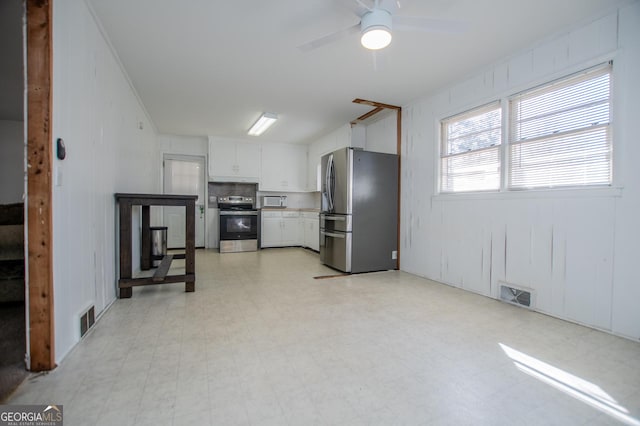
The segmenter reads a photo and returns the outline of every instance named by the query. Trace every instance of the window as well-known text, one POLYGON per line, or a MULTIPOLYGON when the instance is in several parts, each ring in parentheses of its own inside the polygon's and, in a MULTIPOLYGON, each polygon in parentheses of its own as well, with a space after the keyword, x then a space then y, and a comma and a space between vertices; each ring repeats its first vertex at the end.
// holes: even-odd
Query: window
POLYGON ((610 185, 612 181, 611 88, 612 64, 609 63, 508 98, 509 112, 504 123, 502 104, 507 105, 506 99, 445 119, 441 121, 440 192, 445 193, 610 185), (501 144, 503 130, 508 136, 506 145, 501 144))
POLYGON ((517 95, 510 100, 509 164, 508 187, 514 189, 612 184, 612 167, 610 117, 610 86, 611 66, 607 65, 555 83, 517 95))
POLYGON ((443 120, 441 124, 442 145, 441 150, 441 171, 440 188, 441 192, 457 192, 491 190, 496 190, 500 188, 500 153, 502 118, 500 105, 498 102, 443 120))

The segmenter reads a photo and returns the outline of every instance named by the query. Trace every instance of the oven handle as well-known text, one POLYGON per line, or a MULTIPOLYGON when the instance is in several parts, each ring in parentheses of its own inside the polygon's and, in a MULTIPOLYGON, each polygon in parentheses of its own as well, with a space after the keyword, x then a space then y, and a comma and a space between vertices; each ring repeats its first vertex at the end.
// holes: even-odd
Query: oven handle
POLYGON ((331 232, 321 231, 321 235, 324 236, 337 238, 344 239, 346 235, 342 234, 334 233, 331 232))
POLYGON ((219 214, 222 216, 228 215, 239 216, 256 216, 259 214, 255 211, 238 211, 236 210, 232 211, 220 210, 219 214))

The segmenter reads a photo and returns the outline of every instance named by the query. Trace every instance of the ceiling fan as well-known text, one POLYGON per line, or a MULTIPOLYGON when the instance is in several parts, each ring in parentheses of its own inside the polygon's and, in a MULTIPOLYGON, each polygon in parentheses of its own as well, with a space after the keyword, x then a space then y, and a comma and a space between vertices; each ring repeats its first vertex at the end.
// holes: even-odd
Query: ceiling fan
POLYGON ((336 41, 344 37, 360 32, 361 36, 361 43, 366 49, 377 50, 385 48, 390 44, 392 37, 392 29, 403 31, 415 31, 457 33, 464 30, 466 25, 461 22, 423 17, 394 15, 400 7, 399 0, 375 0, 372 5, 365 4, 365 0, 353 0, 353 11, 360 19, 359 23, 304 44, 297 47, 302 51, 309 51, 336 41))

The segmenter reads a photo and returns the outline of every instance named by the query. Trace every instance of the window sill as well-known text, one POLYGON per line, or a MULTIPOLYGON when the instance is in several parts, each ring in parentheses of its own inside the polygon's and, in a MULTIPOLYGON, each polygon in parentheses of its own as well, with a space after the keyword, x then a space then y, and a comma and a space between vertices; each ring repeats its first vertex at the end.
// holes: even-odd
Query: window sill
POLYGON ((437 194, 432 196, 432 200, 437 201, 483 200, 488 200, 497 199, 501 200, 520 199, 554 199, 577 198, 617 198, 622 196, 623 191, 623 187, 592 187, 588 188, 574 188, 552 189, 520 190, 509 190, 501 191, 446 193, 437 194))

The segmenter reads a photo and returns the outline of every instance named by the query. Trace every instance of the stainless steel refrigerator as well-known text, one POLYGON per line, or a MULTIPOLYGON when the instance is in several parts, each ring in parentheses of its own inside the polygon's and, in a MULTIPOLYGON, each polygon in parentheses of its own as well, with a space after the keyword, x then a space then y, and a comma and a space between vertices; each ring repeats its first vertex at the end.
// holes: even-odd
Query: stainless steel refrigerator
POLYGON ((322 263, 343 272, 354 273, 396 269, 397 265, 398 215, 398 155, 371 152, 352 148, 344 148, 323 156, 321 160, 322 182, 322 209, 320 217, 320 256, 322 263))

